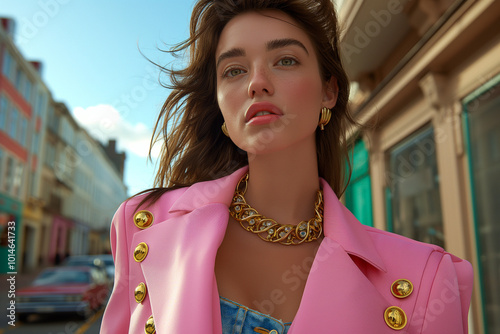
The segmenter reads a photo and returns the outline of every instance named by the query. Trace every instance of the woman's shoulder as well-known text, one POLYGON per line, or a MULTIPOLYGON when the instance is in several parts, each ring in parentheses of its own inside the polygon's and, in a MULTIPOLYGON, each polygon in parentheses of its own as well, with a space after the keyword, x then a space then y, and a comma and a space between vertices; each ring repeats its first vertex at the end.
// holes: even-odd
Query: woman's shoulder
POLYGON ((375 280, 380 279, 379 284, 382 292, 387 292, 387 286, 391 283, 390 293, 401 299, 400 306, 407 314, 411 315, 408 326, 414 333, 434 333, 443 332, 445 324, 453 324, 452 333, 462 333, 467 327, 467 316, 472 292, 473 280, 473 268, 469 262, 454 255, 435 245, 418 241, 393 233, 366 226, 365 228, 368 232, 386 266, 385 275, 376 276, 375 280), (400 284, 411 284, 411 289, 405 294, 400 294, 398 288, 400 284), (439 317, 443 322, 433 321, 439 317))
POLYGON ((454 266, 461 267, 471 267, 469 262, 453 254, 448 252, 440 246, 415 240, 401 235, 371 227, 365 226, 366 231, 370 234, 377 250, 389 268, 402 268, 407 266, 414 269, 420 267, 420 270, 431 267, 438 268, 441 264, 443 260, 451 262, 454 266))
POLYGON ((172 189, 162 188, 158 188, 152 189, 136 195, 132 196, 123 202, 122 205, 129 209, 129 208, 146 210, 158 207, 169 207, 167 203, 173 203, 177 199, 189 189, 189 187, 182 187, 180 188, 172 189))
POLYGON ((424 251, 429 252, 437 251, 440 252, 444 252, 444 249, 442 247, 432 244, 419 241, 394 233, 368 226, 365 226, 365 230, 371 235, 372 240, 377 244, 381 246, 387 246, 385 248, 400 249, 398 248, 406 249, 409 251, 415 251, 420 252, 424 251))
POLYGON ((120 223, 134 220, 141 215, 146 215, 144 219, 152 219, 157 220, 157 218, 168 216, 171 208, 178 198, 182 196, 189 187, 185 187, 171 190, 165 189, 155 189, 132 196, 123 202, 121 203, 114 216, 113 221, 115 225, 121 225, 120 223))

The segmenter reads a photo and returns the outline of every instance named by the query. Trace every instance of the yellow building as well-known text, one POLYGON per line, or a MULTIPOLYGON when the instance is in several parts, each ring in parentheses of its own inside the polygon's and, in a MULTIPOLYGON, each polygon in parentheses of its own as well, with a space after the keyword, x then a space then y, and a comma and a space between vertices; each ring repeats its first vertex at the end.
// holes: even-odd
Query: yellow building
POLYGON ((470 333, 500 333, 500 224, 496 218, 500 216, 500 28, 500 0, 346 0, 337 2, 343 30, 341 40, 344 64, 353 83, 351 95, 353 113, 359 122, 366 127, 362 132, 355 130, 352 134, 363 133, 355 142, 352 181, 345 196, 346 205, 366 224, 445 247, 449 251, 471 262, 476 273, 470 318, 470 333))

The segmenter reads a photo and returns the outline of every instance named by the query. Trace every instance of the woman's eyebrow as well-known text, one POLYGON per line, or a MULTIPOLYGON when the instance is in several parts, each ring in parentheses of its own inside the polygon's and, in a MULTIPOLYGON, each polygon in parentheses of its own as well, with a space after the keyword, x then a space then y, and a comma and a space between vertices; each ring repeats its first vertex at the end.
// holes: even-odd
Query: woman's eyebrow
POLYGON ((216 67, 217 68, 218 68, 221 62, 226 59, 236 57, 242 57, 246 55, 245 50, 241 48, 233 48, 220 54, 217 60, 216 67))
POLYGON ((293 45, 294 45, 301 47, 309 56, 309 53, 307 49, 304 45, 304 44, 297 40, 292 38, 285 38, 281 39, 278 39, 272 40, 266 43, 267 50, 269 51, 293 45))
MULTIPOLYGON (((285 38, 281 39, 277 39, 266 42, 266 47, 267 51, 270 51, 281 48, 294 45, 300 47, 309 55, 308 51, 304 44, 297 40, 292 38, 285 38)), ((218 58, 217 57, 216 68, 219 68, 220 63, 226 59, 236 57, 244 57, 246 54, 245 50, 241 48, 234 48, 220 54, 218 58)))

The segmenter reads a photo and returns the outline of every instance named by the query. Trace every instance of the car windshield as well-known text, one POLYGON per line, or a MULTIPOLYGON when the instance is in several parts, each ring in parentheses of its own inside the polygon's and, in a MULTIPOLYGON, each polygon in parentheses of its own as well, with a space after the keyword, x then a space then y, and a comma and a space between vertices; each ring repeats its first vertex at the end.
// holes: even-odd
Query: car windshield
POLYGON ((88 266, 103 267, 104 265, 103 261, 101 259, 89 257, 70 257, 65 263, 65 265, 70 266, 88 266))
POLYGON ((92 259, 82 258, 70 258, 67 262, 66 264, 69 265, 74 266, 89 265, 93 265, 93 261, 92 259))
POLYGON ((104 258, 100 259, 105 263, 106 266, 114 266, 114 262, 112 258, 104 258))
POLYGON ((33 283, 33 285, 40 286, 50 285, 65 284, 90 283, 90 277, 89 272, 84 271, 62 270, 52 270, 43 272, 39 275, 33 283))

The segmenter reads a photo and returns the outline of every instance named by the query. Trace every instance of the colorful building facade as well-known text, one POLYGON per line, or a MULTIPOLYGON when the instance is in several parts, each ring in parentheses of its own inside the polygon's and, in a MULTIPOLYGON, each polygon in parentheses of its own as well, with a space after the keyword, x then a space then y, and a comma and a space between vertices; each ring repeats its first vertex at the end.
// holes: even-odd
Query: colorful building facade
POLYGON ((60 263, 67 255, 95 254, 109 251, 109 227, 112 216, 117 207, 127 196, 127 189, 123 182, 125 154, 116 152, 114 142, 105 146, 92 138, 78 125, 65 105, 54 101, 41 76, 41 63, 27 61, 16 46, 13 40, 15 25, 13 20, 0 18, 0 224, 0 257, 7 260, 9 252, 9 224, 15 221, 15 266, 13 270, 3 259, 0 272, 22 272, 34 270, 41 266, 60 263))
POLYGON ((500 182, 500 30, 500 1, 436 0, 365 0, 361 1, 345 1, 339 9, 343 30, 341 41, 344 64, 352 81, 351 109, 364 129, 353 129, 354 161, 352 182, 346 193, 345 202, 366 224, 445 247, 449 251, 471 262, 475 271, 475 283, 470 314, 470 333, 496 333, 500 332, 500 258, 500 224, 495 218, 499 214, 500 182))

